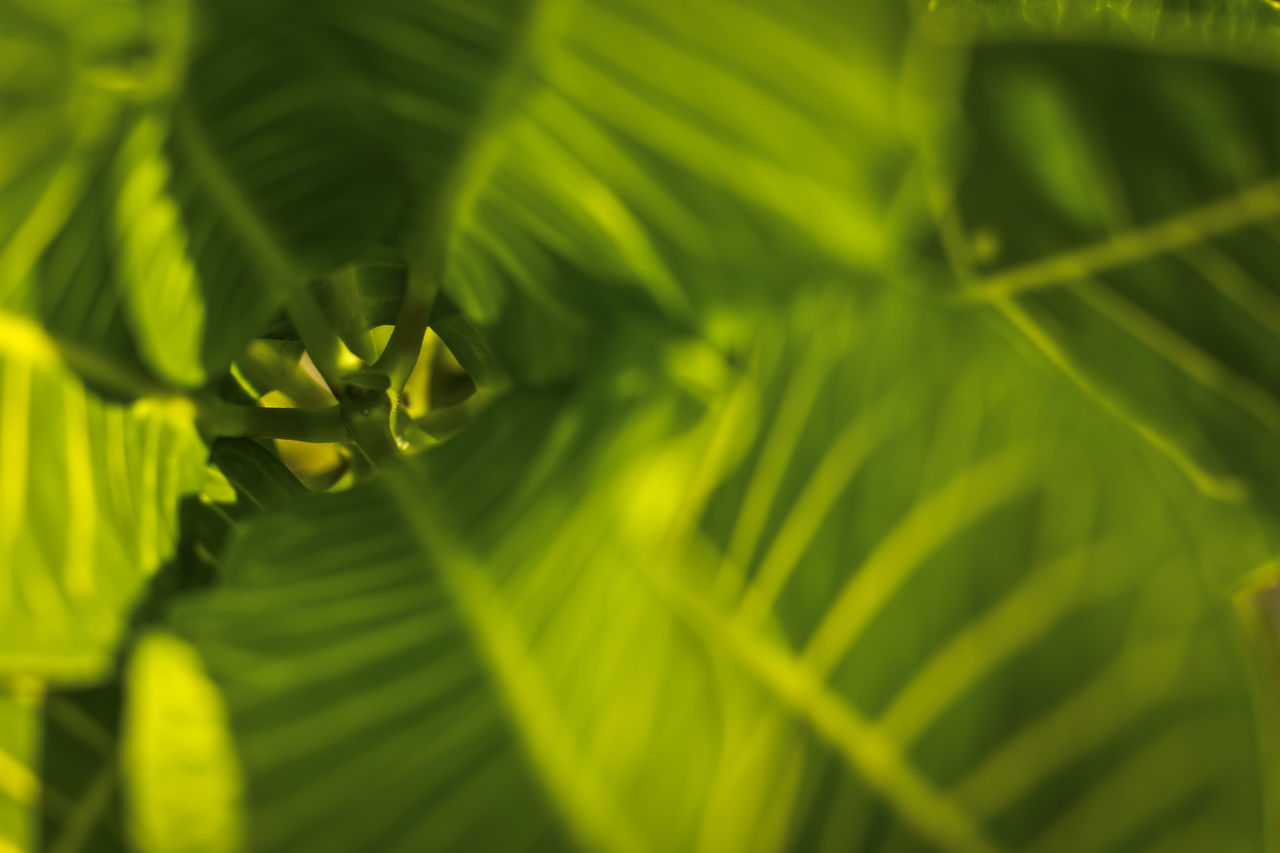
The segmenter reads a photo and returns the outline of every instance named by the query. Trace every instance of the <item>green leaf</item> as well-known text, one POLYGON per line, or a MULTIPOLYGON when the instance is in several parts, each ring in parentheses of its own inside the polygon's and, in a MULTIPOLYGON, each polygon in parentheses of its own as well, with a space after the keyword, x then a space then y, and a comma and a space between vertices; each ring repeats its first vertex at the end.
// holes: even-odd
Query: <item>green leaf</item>
POLYGON ((145 398, 129 406, 103 403, 91 394, 64 367, 53 344, 40 331, 20 319, 0 315, 0 406, 5 414, 0 429, 0 561, 7 587, 0 600, 0 672, 69 681, 96 679, 108 669, 130 607, 148 578, 174 549, 177 503, 183 494, 198 491, 203 481, 205 449, 194 429, 190 405, 160 398, 145 398))
POLYGON ((664 345, 681 371, 615 368, 646 363, 623 334, 574 391, 511 397, 448 443, 369 485, 266 515, 227 554, 225 584, 175 613, 173 626, 197 650, 222 696, 246 781, 247 839, 257 849, 561 848, 557 825, 584 849, 874 849, 889 837, 910 848, 1100 850, 1190 838, 1190 849, 1256 850, 1263 830, 1262 765, 1245 664, 1234 649, 1222 582, 1267 554, 1252 522, 1202 498, 1162 459, 965 313, 941 312, 883 289, 843 287, 823 298, 804 300, 730 359, 691 341, 664 345))
POLYGON ((155 69, 134 69, 135 82, 116 67, 77 67, 82 57, 96 55, 77 41, 95 32, 69 9, 41 17, 13 0, 5 7, 32 68, 48 68, 47 78, 14 76, 15 120, 6 122, 4 144, 14 149, 12 173, 0 173, 6 204, 0 208, 0 306, 36 315, 57 334, 133 370, 145 365, 171 385, 194 386, 223 369, 284 303, 290 291, 359 257, 378 242, 402 238, 408 208, 419 219, 445 219, 474 131, 505 93, 504 73, 524 25, 523 1, 482 14, 392 1, 354 13, 344 4, 312 4, 303 15, 280 4, 196 3, 189 51, 181 4, 121 4, 125 35, 157 42, 125 45, 137 53, 153 50, 155 69))
MULTIPOLYGON (((770 305, 815 267, 871 264, 884 255, 892 235, 892 218, 885 217, 909 160, 890 104, 905 38, 905 10, 885 4, 864 5, 856 17, 824 8, 821 3, 751 4, 710 1, 685 4, 613 0, 575 5, 541 55, 541 74, 520 112, 503 129, 490 175, 477 188, 451 234, 443 285, 469 318, 495 325, 502 310, 537 327, 559 326, 558 336, 575 336, 595 321, 596 304, 650 301, 676 319, 718 332, 753 306, 770 305)), ((516 362, 507 369, 539 373, 516 362)), ((538 346, 524 347, 535 358, 538 346)))
MULTIPOLYGON (((123 850, 229 850, 236 849, 238 779, 233 757, 221 765, 218 757, 231 755, 217 737, 226 727, 218 716, 218 701, 177 639, 152 634, 131 645, 131 665, 125 676, 133 690, 127 716, 135 728, 121 734, 121 691, 119 682, 91 689, 50 692, 44 699, 39 773, 41 793, 39 807, 43 825, 41 849, 59 853, 112 853, 123 850), (160 780, 159 787, 122 789, 122 781, 160 780), (152 747, 172 741, 184 745, 174 753, 152 747), (128 817, 122 808, 122 792, 130 808, 128 817), (150 805, 158 797, 164 807, 150 805)), ((206 586, 227 538, 241 522, 268 507, 293 500, 305 490, 270 452, 249 439, 220 439, 212 445, 211 459, 235 485, 231 504, 215 506, 203 496, 184 500, 180 509, 181 537, 171 558, 149 585, 147 599, 133 611, 134 630, 154 624, 176 600, 206 586)))
MULTIPOLYGON (((296 591, 311 615, 282 614, 271 600, 278 581, 268 578, 259 615, 273 613, 270 646, 294 646, 301 666, 281 667, 274 678, 317 699, 341 687, 348 676, 356 679, 345 703, 329 705, 332 719, 318 718, 309 725, 318 733, 330 724, 356 738, 370 720, 375 729, 354 757, 336 745, 266 735, 239 742, 238 751, 246 770, 249 841, 254 848, 352 849, 363 844, 421 846, 424 839, 448 848, 452 824, 476 824, 472 840, 501 850, 526 833, 552 833, 553 823, 541 815, 537 785, 523 768, 525 759, 497 711, 496 688, 486 681, 483 658, 470 642, 462 622, 443 599, 439 581, 419 572, 412 551, 366 552, 367 539, 348 542, 354 558, 372 571, 362 578, 347 573, 345 559, 323 573, 329 581, 310 593, 306 580, 296 591), (372 591, 376 601, 400 600, 392 609, 406 619, 358 606, 344 616, 340 600, 328 601, 325 589, 340 587, 356 602, 372 591), (490 784, 504 793, 503 821, 482 820, 490 784), (279 767, 276 783, 256 775, 263 765, 279 767), (346 810, 356 806, 366 814, 360 821, 351 821, 346 810), (309 642, 323 635, 332 638, 326 650, 309 642), (362 623, 374 633, 350 635, 350 629, 362 623), (463 783, 473 770, 481 773, 476 785, 463 783), (312 810, 321 803, 329 804, 328 818, 312 810), (302 662, 314 654, 321 667, 302 662), (352 788, 352 772, 364 782, 352 788), (390 668, 380 659, 390 654, 390 668), (385 773, 392 762, 398 771, 385 773)), ((327 523, 343 539, 378 522, 377 505, 369 506, 367 494, 353 492, 328 499, 327 523)), ((301 526, 285 520, 287 509, 265 535, 321 568, 321 552, 295 549, 301 526)), ((291 725, 288 705, 274 712, 269 704, 261 706, 265 726, 291 725)), ((219 615, 216 608, 203 615, 228 626, 245 614, 236 610, 219 615)), ((222 661, 201 652, 216 684, 224 676, 222 661)), ((170 741, 159 741, 155 749, 181 755, 170 741)), ((251 543, 243 558, 256 561, 260 543, 251 543)), ((234 719, 240 709, 228 700, 228 714, 234 719)))
POLYGON ((130 664, 129 730, 125 731, 122 762, 132 786, 129 792, 131 836, 138 850, 148 853, 234 853, 242 848, 238 815, 241 782, 235 757, 226 738, 226 726, 221 702, 192 650, 180 641, 164 634, 152 634, 142 639, 130 664))
POLYGON ((26 690, 16 690, 7 686, 0 694, 0 849, 7 853, 23 853, 34 850, 37 827, 34 817, 40 792, 40 781, 36 770, 39 736, 39 697, 26 690))
MULTIPOLYGON (((202 37, 192 57, 188 84, 176 106, 171 144, 175 189, 190 229, 210 236, 194 257, 203 274, 239 294, 224 307, 239 316, 246 301, 269 313, 280 307, 283 293, 359 259, 382 243, 432 244, 448 223, 452 200, 472 167, 472 142, 506 96, 506 68, 518 56, 528 3, 513 0, 484 11, 459 9, 450 3, 423 4, 386 0, 355 10, 346 3, 310 3, 304 11, 283 3, 210 3, 201 5, 202 37)), ((227 358, 245 341, 228 341, 227 358)))
POLYGON ((0 181, 0 308, 38 317, 55 335, 135 373, 142 365, 128 327, 130 305, 110 277, 115 241, 109 233, 117 222, 113 192, 113 160, 124 129, 146 106, 163 100, 180 75, 185 48, 183 4, 164 2, 34 4, 9 0, 0 5, 8 61, 0 71, 0 105, 6 120, 0 128, 0 146, 5 164, 0 181))
POLYGON ((1222 60, 1185 58, 1115 47, 1011 43, 976 49, 963 104, 970 156, 956 178, 957 209, 941 225, 962 278, 961 297, 990 305, 1105 408, 1136 428, 1209 494, 1231 501, 1251 500, 1274 514, 1280 500, 1275 434, 1280 427, 1280 367, 1273 342, 1280 327, 1280 292, 1271 285, 1267 265, 1277 243, 1280 210, 1275 173, 1280 166, 1280 141, 1272 103, 1277 74, 1222 60))
POLYGON ((307 490, 273 453, 257 442, 244 438, 222 438, 212 443, 211 460, 226 476, 234 487, 237 501, 235 516, 241 519, 252 516, 264 510, 286 505, 300 498, 307 490))
MULTIPOLYGON (((176 639, 152 632, 130 646, 130 667, 124 675, 132 689, 127 717, 133 728, 121 733, 120 683, 94 689, 51 693, 45 700, 42 772, 43 849, 51 851, 188 850, 238 850, 237 802, 239 781, 233 757, 220 737, 225 730, 217 699, 188 650, 176 639), (183 744, 179 750, 168 750, 170 742, 183 744), (124 792, 129 814, 121 807, 124 792), (121 780, 133 786, 122 792, 121 780)), ((306 491, 271 452, 249 439, 221 439, 212 443, 211 460, 234 485, 230 504, 215 505, 204 496, 187 498, 180 507, 181 536, 172 557, 150 584, 146 600, 133 611, 134 632, 152 626, 181 597, 208 586, 226 541, 242 521, 269 507, 294 500, 306 491)))
MULTIPOLYGON (((476 381, 486 382, 465 352, 475 333, 452 337, 458 323, 441 315, 451 303, 487 339, 501 365, 484 371, 547 385, 579 371, 599 329, 620 311, 662 315, 725 338, 758 309, 784 299, 794 281, 814 268, 867 264, 884 254, 895 224, 884 220, 909 159, 886 96, 895 89, 905 31, 905 10, 870 8, 855 22, 812 1, 785 6, 710 1, 681 6, 613 0, 594 4, 542 4, 506 72, 519 97, 492 96, 508 108, 473 130, 436 217, 424 224, 427 257, 410 252, 410 275, 439 276, 446 298, 431 323, 476 381)), ((361 310, 386 321, 386 295, 403 286, 378 263, 361 282, 361 310)), ((379 83, 383 101, 406 86, 407 77, 379 83)), ((321 303, 330 302, 323 284, 317 290, 321 303)))
POLYGON ((37 682, 14 679, 0 693, 0 850, 102 853, 117 853, 126 849, 119 819, 119 795, 115 732, 120 690, 114 686, 84 691, 45 694, 37 682))
POLYGON ((40 749, 41 801, 41 849, 53 853, 120 853, 127 849, 121 811, 121 792, 117 742, 120 712, 120 688, 116 684, 91 689, 49 693, 44 700, 40 749))
POLYGON ((221 370, 252 330, 255 311, 264 320, 280 303, 271 293, 235 293, 225 281, 211 282, 191 257, 208 247, 209 231, 181 221, 171 182, 171 162, 163 147, 173 91, 185 72, 188 22, 185 3, 163 2, 29 4, 7 0, 0 12, 28 60, 5 68, 14 72, 13 86, 0 85, 10 97, 1 143, 11 150, 11 173, 0 174, 7 204, 0 212, 0 301, 5 309, 36 316, 54 335, 130 372, 153 373, 171 384, 193 386, 204 381, 206 366, 221 370), (247 329, 235 328, 240 320, 249 320, 247 329))

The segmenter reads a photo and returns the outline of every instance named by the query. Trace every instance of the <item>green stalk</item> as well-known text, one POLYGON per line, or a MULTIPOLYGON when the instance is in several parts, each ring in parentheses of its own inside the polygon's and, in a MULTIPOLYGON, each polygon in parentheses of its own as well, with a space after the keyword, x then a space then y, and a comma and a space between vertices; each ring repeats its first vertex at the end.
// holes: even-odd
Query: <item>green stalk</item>
POLYGON ((418 359, 427 330, 438 291, 438 286, 434 279, 424 273, 422 264, 416 264, 410 268, 404 300, 392 333, 382 354, 374 366, 375 370, 389 377, 391 381, 391 389, 398 395, 402 390, 418 359))
POLYGON ((377 373, 359 373, 347 376, 341 407, 344 419, 358 447, 371 464, 376 468, 401 455, 402 447, 393 432, 391 423, 394 401, 388 376, 377 373))
POLYGON ((341 400, 343 364, 349 354, 339 336, 306 287, 300 287, 295 289, 287 305, 287 311, 312 361, 336 398, 341 400))
POLYGON ((373 339, 360 302, 357 273, 355 265, 348 265, 332 275, 329 280, 333 292, 336 312, 334 319, 340 337, 354 354, 367 364, 372 364, 377 356, 373 339))
POLYGON ((198 418, 201 424, 215 434, 221 436, 235 436, 285 439, 313 443, 341 443, 352 441, 352 436, 338 406, 305 409, 293 408, 271 408, 233 404, 219 399, 196 399, 198 418))

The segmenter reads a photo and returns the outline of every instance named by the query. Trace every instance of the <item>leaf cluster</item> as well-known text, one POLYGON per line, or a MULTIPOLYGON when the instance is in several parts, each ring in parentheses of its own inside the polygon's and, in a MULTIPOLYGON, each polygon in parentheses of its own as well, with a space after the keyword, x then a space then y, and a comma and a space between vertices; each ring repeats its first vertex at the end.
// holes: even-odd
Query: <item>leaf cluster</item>
POLYGON ((1280 101, 1280 10, 1264 0, 862 0, 0 0, 0 852, 475 851, 1262 851, 1279 845, 1276 724, 1280 499, 1280 101))

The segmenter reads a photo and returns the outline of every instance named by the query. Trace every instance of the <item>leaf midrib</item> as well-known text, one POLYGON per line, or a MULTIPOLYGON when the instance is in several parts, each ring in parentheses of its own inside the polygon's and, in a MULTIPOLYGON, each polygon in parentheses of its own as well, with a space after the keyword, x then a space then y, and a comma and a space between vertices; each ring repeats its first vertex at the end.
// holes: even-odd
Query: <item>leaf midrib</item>
POLYGON ((484 662, 510 725, 531 764, 539 771, 536 775, 568 827, 584 849, 637 853, 652 849, 628 821, 576 748, 572 731, 557 709, 535 663, 530 660, 513 624, 483 570, 446 526, 435 521, 448 515, 434 509, 435 501, 414 486, 404 470, 386 471, 381 482, 418 550, 432 560, 444 587, 484 662))

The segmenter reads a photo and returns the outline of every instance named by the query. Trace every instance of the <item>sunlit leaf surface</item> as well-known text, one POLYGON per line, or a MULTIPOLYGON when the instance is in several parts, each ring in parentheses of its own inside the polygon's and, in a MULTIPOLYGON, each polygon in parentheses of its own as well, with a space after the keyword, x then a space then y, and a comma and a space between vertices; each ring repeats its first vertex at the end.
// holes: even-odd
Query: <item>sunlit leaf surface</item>
POLYGON ((200 664, 189 649, 170 637, 159 635, 146 638, 132 660, 130 678, 134 688, 130 697, 129 724, 123 747, 123 766, 135 782, 130 790, 131 836, 141 851, 201 851, 205 853, 230 853, 241 848, 238 811, 241 783, 233 754, 226 742, 226 730, 221 701, 200 670, 200 664))
POLYGON ((200 488, 205 450, 191 423, 189 409, 172 401, 145 398, 129 406, 98 401, 59 363, 57 352, 43 334, 23 321, 5 317, 0 342, 0 395, 5 413, 0 428, 0 578, 4 583, 0 598, 0 672, 63 679, 92 679, 106 671, 136 593, 172 550, 177 503, 182 495, 200 488))

